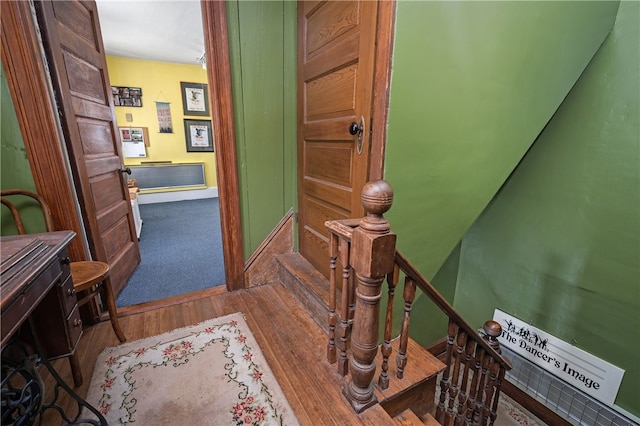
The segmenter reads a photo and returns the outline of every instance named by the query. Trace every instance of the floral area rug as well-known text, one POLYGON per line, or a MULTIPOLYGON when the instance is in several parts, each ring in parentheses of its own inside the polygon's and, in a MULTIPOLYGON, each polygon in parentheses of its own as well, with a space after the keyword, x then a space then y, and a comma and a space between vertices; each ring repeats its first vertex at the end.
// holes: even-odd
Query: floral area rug
POLYGON ((135 424, 140 426, 151 425, 298 425, 298 421, 282 392, 246 323, 243 314, 238 313, 206 321, 198 325, 175 330, 161 335, 127 343, 107 349, 97 358, 87 400, 104 415, 109 425, 135 424))
POLYGON ((497 418, 493 426, 544 426, 547 424, 540 420, 505 394, 501 392, 497 412, 497 418))

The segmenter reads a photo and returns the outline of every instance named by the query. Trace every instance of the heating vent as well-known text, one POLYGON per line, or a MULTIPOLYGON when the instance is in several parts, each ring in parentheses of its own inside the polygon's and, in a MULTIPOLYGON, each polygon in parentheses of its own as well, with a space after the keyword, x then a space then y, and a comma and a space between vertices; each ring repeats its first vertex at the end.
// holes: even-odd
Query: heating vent
POLYGON ((175 164, 169 163, 147 164, 133 166, 129 166, 131 170, 130 179, 136 179, 139 190, 153 190, 178 188, 201 187, 206 186, 204 170, 204 163, 175 164))
POLYGON ((577 425, 604 426, 637 426, 639 425, 616 411, 569 385, 507 348, 502 347, 502 352, 513 362, 513 369, 507 372, 506 377, 510 382, 518 387, 572 424, 577 425))

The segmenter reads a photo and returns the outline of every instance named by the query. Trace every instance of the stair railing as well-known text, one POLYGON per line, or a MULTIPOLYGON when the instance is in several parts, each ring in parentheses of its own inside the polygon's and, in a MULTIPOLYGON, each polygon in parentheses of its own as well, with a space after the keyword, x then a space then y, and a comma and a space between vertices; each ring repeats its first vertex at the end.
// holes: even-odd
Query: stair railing
MULTIPOLYGON (((507 370, 512 368, 511 362, 501 354, 498 338, 502 333, 501 327, 497 322, 490 320, 485 323, 481 334, 475 331, 401 253, 395 252, 395 263, 405 275, 405 294, 408 280, 410 289, 418 288, 425 294, 448 316, 447 343, 444 362, 446 366, 440 381, 440 393, 435 417, 442 425, 463 424, 493 424, 495 420, 501 385, 507 370)), ((405 316, 403 323, 398 358, 398 366, 406 362, 403 358, 403 347, 406 352, 406 340, 408 336, 407 300, 405 298, 405 316)))
POLYGON ((381 372, 377 382, 378 388, 385 389, 389 387, 388 363, 391 356, 393 305, 400 272, 405 276, 403 289, 404 309, 396 363, 397 367, 396 377, 401 381, 408 361, 407 354, 411 308, 418 288, 427 295, 449 318, 444 370, 439 385, 440 393, 436 410, 436 418, 442 425, 465 424, 494 424, 500 389, 506 371, 512 368, 510 361, 501 355, 497 337, 502 333, 498 322, 486 321, 482 333, 477 333, 395 247, 395 237, 383 215, 391 206, 394 192, 385 181, 373 181, 364 186, 362 194, 362 202, 367 214, 364 218, 325 222, 330 236, 329 249, 330 253, 329 340, 327 348, 327 358, 330 363, 338 362, 338 370, 344 377, 351 369, 351 379, 342 391, 357 413, 377 403, 373 390, 373 376, 375 372, 375 355, 377 351, 382 283, 386 276, 388 291, 383 342, 380 346, 382 358, 381 372), (339 310, 337 304, 338 282, 341 286, 339 310), (337 276, 338 262, 342 271, 341 279, 337 276), (352 357, 348 358, 349 345, 352 357))

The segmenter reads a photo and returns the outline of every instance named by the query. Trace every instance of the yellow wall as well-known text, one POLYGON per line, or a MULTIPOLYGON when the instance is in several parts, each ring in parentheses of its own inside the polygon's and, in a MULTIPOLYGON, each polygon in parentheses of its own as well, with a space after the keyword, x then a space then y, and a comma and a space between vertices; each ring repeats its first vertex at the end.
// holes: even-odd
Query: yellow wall
POLYGON ((187 118, 199 120, 211 119, 211 117, 194 116, 184 117, 183 111, 180 82, 207 83, 207 72, 199 65, 178 64, 134 59, 121 57, 107 56, 107 64, 111 86, 141 87, 142 91, 142 107, 126 107, 116 106, 115 111, 118 127, 147 127, 150 144, 146 149, 147 158, 124 158, 125 165, 135 165, 145 161, 171 161, 175 163, 191 163, 204 162, 207 187, 217 187, 215 167, 215 154, 211 152, 187 152, 185 139, 183 119, 187 118), (170 103, 173 133, 159 133, 159 129, 155 104, 156 101, 170 103), (126 122, 125 114, 132 113, 132 122, 126 122))

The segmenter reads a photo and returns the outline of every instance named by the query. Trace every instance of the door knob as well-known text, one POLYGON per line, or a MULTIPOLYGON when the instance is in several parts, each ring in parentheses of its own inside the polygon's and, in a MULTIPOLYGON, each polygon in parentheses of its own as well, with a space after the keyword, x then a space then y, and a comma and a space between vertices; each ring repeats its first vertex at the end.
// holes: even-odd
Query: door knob
POLYGON ((125 174, 131 175, 132 172, 130 168, 123 165, 120 170, 123 173, 127 173, 125 174))
POLYGON ((361 134, 363 130, 356 122, 352 122, 349 126, 349 133, 354 136, 358 134, 361 134))
POLYGON ((359 123, 353 121, 349 126, 348 130, 351 135, 356 136, 357 134, 357 142, 356 147, 358 155, 362 154, 363 146, 363 136, 365 129, 364 117, 361 115, 359 123))

